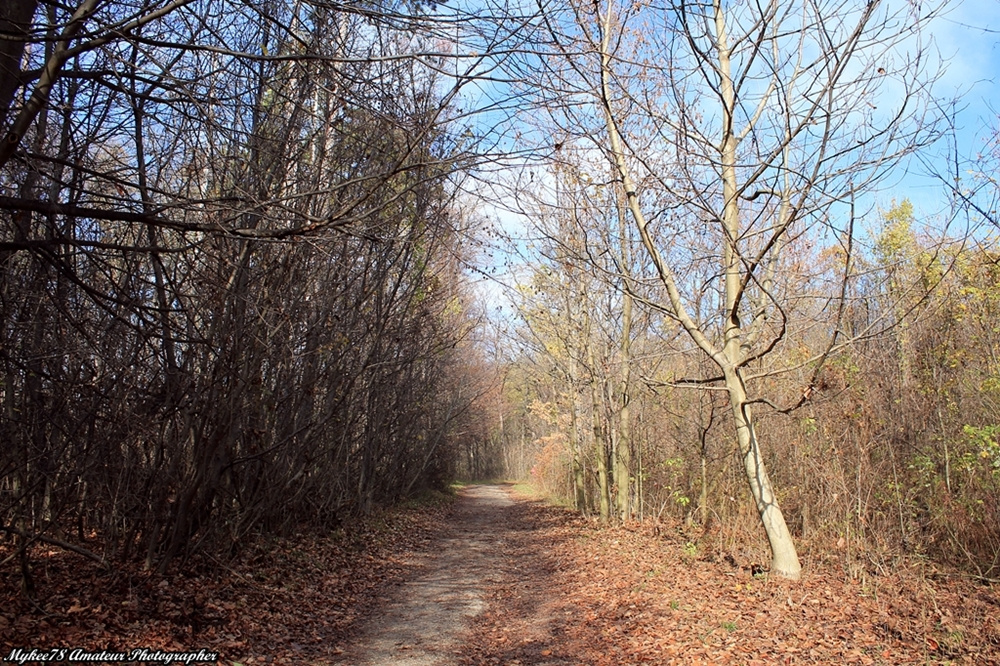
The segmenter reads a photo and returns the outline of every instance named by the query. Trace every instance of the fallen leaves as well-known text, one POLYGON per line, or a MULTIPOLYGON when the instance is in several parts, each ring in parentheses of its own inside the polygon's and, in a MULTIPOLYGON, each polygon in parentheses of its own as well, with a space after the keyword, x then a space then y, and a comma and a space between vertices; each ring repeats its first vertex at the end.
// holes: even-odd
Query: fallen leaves
POLYGON ((161 576, 126 563, 111 571, 101 570, 71 553, 55 551, 36 561, 36 579, 41 582, 36 606, 20 594, 18 572, 13 566, 0 570, 0 653, 17 646, 128 650, 139 647, 176 652, 200 648, 221 652, 223 665, 239 663, 245 666, 334 662, 363 619, 375 611, 382 597, 411 570, 413 554, 429 548, 437 531, 446 523, 449 509, 440 505, 384 513, 332 536, 268 540, 257 545, 232 566, 210 561, 195 562, 187 571, 161 576))
MULTIPOLYGON (((809 562, 799 584, 755 576, 728 563, 692 559, 683 550, 688 537, 671 538, 671 529, 606 528, 567 511, 524 499, 504 510, 493 526, 504 546, 498 569, 485 580, 487 607, 472 623, 457 661, 466 665, 775 664, 1000 664, 1000 596, 993 587, 901 567, 890 573, 853 580, 836 567, 809 562)), ((129 649, 139 646, 174 651, 201 648, 221 651, 224 665, 337 664, 364 620, 374 615, 394 585, 413 573, 418 554, 432 550, 449 514, 447 509, 426 507, 385 516, 336 537, 275 540, 257 547, 231 569, 206 562, 183 574, 161 577, 135 567, 107 573, 69 553, 49 555, 38 566, 44 594, 37 609, 19 595, 15 569, 0 570, 0 645, 129 649)))
POLYGON ((954 625, 998 620, 988 601, 977 601, 975 586, 963 581, 933 581, 902 567, 890 576, 857 581, 836 569, 812 565, 799 583, 753 577, 748 569, 734 571, 730 564, 690 559, 684 552, 685 537, 669 538, 670 529, 649 530, 599 526, 568 511, 523 500, 507 519, 511 536, 507 580, 491 588, 492 607, 476 623, 463 664, 585 664, 597 666, 625 664, 1000 664, 1000 646, 987 631, 966 631, 950 644, 944 636, 956 636, 940 619, 945 616, 954 625), (536 639, 534 650, 502 640, 506 635, 530 635, 536 639))

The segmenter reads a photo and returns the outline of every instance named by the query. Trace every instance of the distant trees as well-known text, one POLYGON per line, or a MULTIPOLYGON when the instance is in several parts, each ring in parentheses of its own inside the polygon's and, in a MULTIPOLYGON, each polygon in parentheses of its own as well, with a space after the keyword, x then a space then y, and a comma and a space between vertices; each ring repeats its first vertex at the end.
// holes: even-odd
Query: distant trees
POLYGON ((474 231, 452 207, 450 177, 467 159, 445 128, 458 80, 444 78, 445 49, 415 6, 269 2, 8 3, 0 17, 10 35, 0 54, 3 147, 0 151, 0 437, 0 526, 23 551, 38 540, 83 545, 97 558, 138 557, 161 570, 203 548, 226 553, 260 531, 284 533, 303 523, 329 528, 357 513, 449 480, 466 430, 456 427, 486 387, 469 334, 477 322, 462 275, 474 231))
MULTIPOLYGON (((998 254, 992 247, 957 242, 943 249, 897 219, 892 228, 892 272, 918 280, 938 282, 936 290, 919 305, 920 316, 893 331, 893 335, 870 341, 848 356, 854 367, 874 380, 847 390, 851 400, 861 406, 850 429, 872 439, 865 453, 866 463, 878 467, 883 480, 873 482, 876 492, 860 499, 857 510, 869 515, 862 532, 890 533, 904 548, 959 566, 984 579, 996 579, 1000 566, 1000 535, 995 508, 1000 490, 1000 362, 1000 333, 996 325, 998 298, 998 254), (872 510, 872 504, 881 505, 879 512, 872 510)), ((891 293, 891 282, 877 290, 891 293)))
POLYGON ((604 520, 626 520, 637 514, 636 491, 637 478, 631 434, 632 355, 636 337, 642 338, 649 319, 646 313, 632 312, 633 291, 637 288, 624 282, 634 278, 629 270, 634 250, 620 198, 613 189, 593 179, 573 158, 576 148, 565 147, 560 164, 541 178, 535 191, 520 193, 525 213, 534 219, 536 267, 521 285, 517 303, 524 324, 522 345, 535 352, 536 361, 557 379, 558 388, 548 406, 557 411, 570 449, 574 505, 583 512, 595 511, 604 520), (587 476, 593 472, 597 497, 590 497, 587 476))

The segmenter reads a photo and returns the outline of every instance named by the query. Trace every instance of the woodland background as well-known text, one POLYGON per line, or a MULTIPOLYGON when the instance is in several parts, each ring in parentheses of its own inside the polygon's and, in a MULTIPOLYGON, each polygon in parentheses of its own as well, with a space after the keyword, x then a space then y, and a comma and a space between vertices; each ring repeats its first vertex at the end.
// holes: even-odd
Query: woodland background
MULTIPOLYGON (((570 82, 534 59, 559 40, 538 37, 547 7, 458 7, 416 2, 56 2, 15 0, 0 8, 0 130, 0 520, 3 566, 17 566, 25 593, 34 595, 33 559, 43 544, 103 562, 128 561, 164 572, 196 556, 231 561, 266 536, 329 531, 457 478, 527 478, 553 497, 607 522, 678 521, 689 526, 692 549, 766 562, 757 513, 747 493, 725 395, 709 380, 711 369, 662 304, 614 175, 595 179, 594 152, 605 136, 552 103, 570 82), (516 264, 504 307, 475 287, 490 250, 516 264), (500 204, 530 220, 519 230, 489 223, 485 192, 503 192, 500 204), (544 86, 525 74, 546 71, 544 86)), ((852 202, 848 251, 845 223, 805 216, 773 262, 784 325, 767 355, 754 363, 757 426, 768 466, 793 536, 811 552, 838 551, 848 575, 890 570, 901 557, 927 558, 986 581, 1000 580, 1000 267, 995 170, 1000 144, 960 145, 942 111, 898 155, 952 155, 939 169, 942 208, 928 215, 901 198, 852 202), (850 345, 828 345, 831 331, 849 331, 850 345)), ((682 207, 670 221, 689 231, 673 256, 707 313, 719 301, 710 220, 682 207)), ((924 109, 948 108, 933 92, 934 74, 919 70, 921 84, 906 94, 924 109)), ((648 202, 662 195, 648 161, 639 179, 648 202)), ((821 16, 836 16, 838 3, 805 3, 821 16)))

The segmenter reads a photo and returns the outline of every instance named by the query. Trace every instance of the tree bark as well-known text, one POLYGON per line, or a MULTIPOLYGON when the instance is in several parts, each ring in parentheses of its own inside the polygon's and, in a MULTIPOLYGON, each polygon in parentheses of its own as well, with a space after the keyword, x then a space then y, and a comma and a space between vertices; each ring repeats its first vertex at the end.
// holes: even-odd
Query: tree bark
POLYGON ((606 524, 610 521, 611 513, 611 504, 608 459, 608 450, 605 431, 603 427, 601 415, 602 407, 600 397, 598 376, 596 370, 592 343, 589 339, 589 331, 588 329, 587 352, 591 372, 590 385, 592 408, 592 424, 594 440, 594 450, 597 462, 599 489, 599 505, 601 521, 606 524))
POLYGON ((765 531, 772 553, 771 574, 797 581, 800 577, 801 567, 794 544, 778 502, 763 459, 754 427, 743 381, 738 372, 726 372, 726 380, 740 453, 752 498, 765 531))
POLYGON ((26 45, 31 22, 38 5, 37 0, 5 0, 0 6, 0 128, 6 128, 9 111, 15 94, 22 83, 21 63, 26 45))
POLYGON ((630 403, 631 399, 631 341, 633 306, 633 299, 627 283, 631 270, 631 256, 624 203, 619 197, 618 208, 622 278, 624 282, 622 293, 622 328, 620 350, 619 422, 617 444, 615 448, 614 467, 615 484, 617 488, 617 507, 619 520, 626 521, 631 517, 633 510, 631 499, 631 466, 632 462, 631 419, 630 403))

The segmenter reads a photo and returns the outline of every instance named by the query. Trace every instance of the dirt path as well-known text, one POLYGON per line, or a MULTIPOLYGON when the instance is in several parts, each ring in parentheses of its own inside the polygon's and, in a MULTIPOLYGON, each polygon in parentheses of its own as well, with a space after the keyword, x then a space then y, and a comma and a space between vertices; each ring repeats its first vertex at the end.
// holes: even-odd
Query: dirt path
POLYGON ((417 575, 401 585, 381 614, 370 622, 359 642, 344 655, 344 663, 371 665, 429 666, 455 663, 462 653, 462 639, 472 619, 483 612, 487 605, 486 591, 489 586, 502 582, 507 568, 504 561, 508 527, 504 511, 513 506, 512 500, 500 486, 467 486, 462 490, 455 509, 453 521, 440 542, 431 552, 418 556, 417 575))

